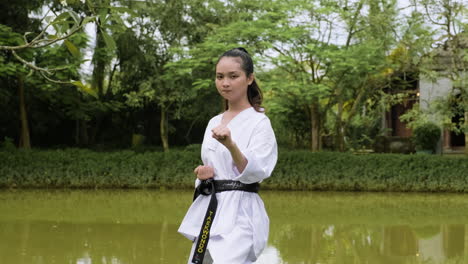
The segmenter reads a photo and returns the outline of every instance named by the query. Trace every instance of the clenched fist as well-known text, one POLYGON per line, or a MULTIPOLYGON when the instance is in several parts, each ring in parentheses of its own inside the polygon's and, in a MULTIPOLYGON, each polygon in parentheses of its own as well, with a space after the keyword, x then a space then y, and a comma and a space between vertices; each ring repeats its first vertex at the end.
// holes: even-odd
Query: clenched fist
POLYGON ((204 180, 215 177, 214 176, 214 170, 212 167, 200 165, 199 166, 195 168, 194 172, 199 180, 204 180))
POLYGON ((215 139, 226 147, 228 148, 233 145, 233 142, 231 137, 231 133, 228 127, 224 125, 220 125, 212 129, 212 137, 215 138, 215 139))

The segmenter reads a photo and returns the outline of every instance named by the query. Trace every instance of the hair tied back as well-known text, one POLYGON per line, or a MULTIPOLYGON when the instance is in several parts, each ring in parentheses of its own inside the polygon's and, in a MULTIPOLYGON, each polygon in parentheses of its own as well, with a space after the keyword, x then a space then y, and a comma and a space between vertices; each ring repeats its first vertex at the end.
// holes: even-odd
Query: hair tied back
POLYGON ((247 50, 246 49, 242 47, 237 47, 239 48, 235 48, 241 51, 247 53, 245 54, 249 54, 247 50))

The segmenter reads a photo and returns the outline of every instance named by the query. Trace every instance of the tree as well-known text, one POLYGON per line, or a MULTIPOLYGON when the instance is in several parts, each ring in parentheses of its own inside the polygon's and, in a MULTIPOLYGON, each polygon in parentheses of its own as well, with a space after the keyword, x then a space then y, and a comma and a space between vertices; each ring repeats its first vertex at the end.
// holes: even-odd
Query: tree
POLYGON ((155 1, 146 3, 144 7, 136 10, 141 18, 128 22, 132 23, 133 31, 126 31, 119 40, 119 61, 122 72, 120 76, 122 87, 126 92, 127 104, 136 109, 145 107, 152 104, 156 105, 160 113, 159 125, 162 145, 165 151, 169 150, 169 116, 177 117, 177 109, 181 107, 181 104, 192 96, 189 86, 184 84, 166 69, 167 64, 175 58, 171 49, 176 49, 187 36, 186 27, 187 23, 184 17, 186 11, 182 1, 155 1))
MULTIPOLYGON (((453 83, 452 88, 448 95, 437 103, 438 113, 443 117, 445 127, 456 132, 465 134, 465 142, 468 142, 468 65, 468 57, 466 56, 468 48, 468 35, 466 31, 468 27, 468 21, 463 16, 466 11, 466 7, 463 0, 423 0, 414 3, 415 9, 419 11, 427 24, 434 28, 432 37, 434 49, 425 54, 424 59, 421 63, 422 74, 430 79, 434 81, 438 78, 447 78, 453 83), (453 117, 458 115, 462 116, 457 122, 453 123, 453 117), (440 65, 443 65, 443 70, 440 69, 440 65)), ((465 148, 467 154, 468 148, 465 148)))
MULTIPOLYGON (((274 53, 269 59, 283 73, 277 73, 291 78, 281 78, 268 85, 279 100, 290 98, 296 104, 301 106, 310 124, 310 146, 312 151, 319 151, 322 147, 322 138, 324 134, 335 135, 335 146, 341 151, 345 150, 344 140, 349 124, 358 113, 363 103, 381 88, 378 79, 386 76, 380 74, 387 65, 385 59, 386 51, 391 45, 387 29, 383 25, 392 26, 387 22, 394 18, 394 11, 390 12, 394 6, 393 2, 383 2, 381 7, 369 6, 369 13, 366 17, 362 15, 365 5, 373 5, 366 1, 349 2, 345 1, 322 1, 313 3, 296 0, 294 12, 285 12, 293 15, 280 20, 280 24, 270 28, 270 38, 271 48, 274 53), (369 20, 373 20, 373 27, 367 27, 369 20), (335 120, 334 124, 330 126, 329 118, 335 120), (346 31, 339 31, 344 27, 346 31), (300 19, 297 14, 301 14, 300 19)), ((279 111, 289 111, 282 107, 279 111)), ((291 8, 287 6, 282 8, 291 8)))
POLYGON ((27 110, 25 96, 25 83, 26 71, 25 66, 40 73, 45 78, 51 81, 60 82, 50 78, 53 73, 64 68, 60 67, 56 68, 41 68, 26 60, 21 56, 26 56, 30 59, 33 55, 31 49, 36 49, 49 46, 74 34, 81 29, 84 21, 77 18, 76 14, 72 13, 65 13, 57 17, 52 21, 38 34, 34 36, 26 30, 34 31, 40 23, 34 20, 30 20, 28 16, 29 11, 42 7, 42 1, 30 3, 27 1, 17 1, 13 3, 4 3, 7 5, 1 8, 4 12, 15 15, 1 15, 4 20, 0 20, 1 31, 3 36, 0 51, 3 51, 3 61, 7 61, 6 66, 1 70, 7 78, 15 76, 18 90, 19 104, 19 118, 21 125, 19 146, 23 148, 31 148, 27 110), (45 38, 45 33, 49 27, 53 27, 56 31, 56 37, 45 38), (21 31, 17 33, 12 32, 11 27, 21 31), (20 62, 20 64, 13 62, 11 56, 13 56, 15 60, 20 62), (70 27, 69 17, 73 19, 70 27), (19 36, 23 33, 23 37, 19 36))
POLYGON ((213 62, 226 47, 218 38, 215 45, 216 30, 222 28, 223 24, 232 19, 233 14, 237 14, 242 3, 232 5, 216 0, 194 0, 192 1, 156 1, 148 3, 144 10, 139 11, 144 18, 153 18, 134 22, 134 28, 139 28, 134 38, 139 44, 139 50, 136 54, 141 54, 139 65, 130 72, 138 72, 144 75, 137 81, 127 83, 133 86, 127 96, 129 102, 133 102, 135 106, 157 104, 160 116, 160 135, 164 150, 169 150, 169 139, 168 135, 170 131, 169 120, 181 118, 183 114, 189 117, 193 117, 189 130, 195 122, 200 122, 216 110, 206 110, 207 106, 205 99, 215 100, 216 89, 206 89, 213 88, 213 62), (205 116, 200 114, 202 112, 210 112, 205 116), (196 105, 195 110, 189 107, 196 105), (197 93, 202 96, 195 97, 197 93))

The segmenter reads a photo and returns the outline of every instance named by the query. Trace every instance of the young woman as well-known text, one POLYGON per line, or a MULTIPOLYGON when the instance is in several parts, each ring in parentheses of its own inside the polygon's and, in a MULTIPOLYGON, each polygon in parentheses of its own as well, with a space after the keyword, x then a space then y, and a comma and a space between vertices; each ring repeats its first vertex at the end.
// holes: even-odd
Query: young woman
POLYGON ((277 143, 268 117, 263 113, 261 92, 255 81, 253 62, 247 51, 241 47, 225 52, 219 59, 216 65, 216 86, 219 93, 226 101, 226 111, 212 118, 207 125, 201 151, 203 164, 194 169, 196 176, 196 194, 203 194, 196 196, 178 231, 194 242, 188 263, 242 264, 253 263, 265 248, 267 242, 269 229, 269 220, 262 201, 258 194, 259 182, 270 176, 277 162, 277 143))

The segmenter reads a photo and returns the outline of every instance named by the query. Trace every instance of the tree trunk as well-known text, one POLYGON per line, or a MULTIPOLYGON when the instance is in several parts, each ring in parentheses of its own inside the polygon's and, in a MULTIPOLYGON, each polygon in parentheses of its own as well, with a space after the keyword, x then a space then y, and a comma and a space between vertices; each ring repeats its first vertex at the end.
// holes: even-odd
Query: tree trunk
POLYGON ((168 132, 168 127, 167 112, 165 108, 166 107, 161 107, 161 112, 160 129, 161 139, 163 146, 164 152, 169 151, 168 132))
POLYGON ((335 125, 335 146, 338 151, 343 152, 345 148, 344 143, 344 139, 343 122, 342 118, 343 112, 343 102, 342 98, 340 98, 338 104, 338 110, 335 125))
MULTIPOLYGON (((336 143, 339 151, 344 153, 345 149, 345 137, 348 131, 348 127, 349 127, 353 118, 358 112, 359 107, 361 106, 361 102, 366 98, 367 90, 365 84, 368 79, 367 75, 364 80, 356 98, 354 101, 352 106, 348 113, 346 118, 343 121, 343 112, 344 104, 343 100, 341 96, 340 97, 338 105, 338 113, 336 125, 336 130, 337 138, 336 143)), ((341 89, 340 92, 341 95, 341 89)))
POLYGON ((75 120, 75 132, 74 139, 75 145, 79 145, 80 141, 80 135, 79 131, 80 133, 79 126, 79 120, 75 120))
POLYGON ((78 134, 77 136, 78 140, 77 144, 80 146, 88 146, 89 144, 89 140, 87 126, 87 122, 84 120, 78 120, 77 123, 77 130, 78 134))
POLYGON ((190 134, 194 125, 196 124, 199 118, 198 115, 190 124, 190 125, 185 134, 184 138, 187 144, 191 144, 191 141, 190 134))
POLYGON ((96 121, 95 121, 94 125, 90 130, 90 134, 88 134, 88 139, 89 137, 88 143, 92 146, 96 144, 98 136, 98 134, 100 131, 103 121, 103 113, 97 113, 96 121))
POLYGON ((314 103, 310 106, 310 110, 311 116, 310 114, 311 120, 311 149, 313 152, 317 152, 321 149, 320 130, 320 113, 318 107, 318 103, 314 103))
MULTIPOLYGON (((92 61, 94 65, 92 76, 92 87, 97 90, 100 102, 105 102, 108 91, 110 88, 110 83, 106 90, 104 89, 104 85, 106 74, 106 69, 110 62, 110 58, 107 49, 105 41, 101 31, 105 30, 100 27, 96 27, 96 45, 93 56, 92 61)), ((96 139, 99 134, 101 126, 105 113, 100 111, 94 114, 97 115, 96 121, 92 127, 88 136, 87 143, 93 145, 96 143, 96 139)))
POLYGON ((22 76, 18 76, 18 89, 20 117, 21 126, 20 131, 19 148, 30 149, 31 147, 30 136, 28 122, 27 112, 26 107, 25 96, 24 85, 24 81, 22 76))
POLYGON ((97 89, 99 97, 102 99, 104 94, 104 88, 105 70, 108 63, 108 56, 106 53, 106 45, 103 37, 101 32, 102 28, 98 27, 96 29, 96 44, 93 56, 92 61, 94 65, 92 76, 92 85, 94 89, 97 89))
POLYGON ((466 129, 468 126, 468 111, 466 111, 464 117, 465 115, 465 132, 464 130, 465 134, 465 154, 468 155, 468 131, 466 131, 466 129))

